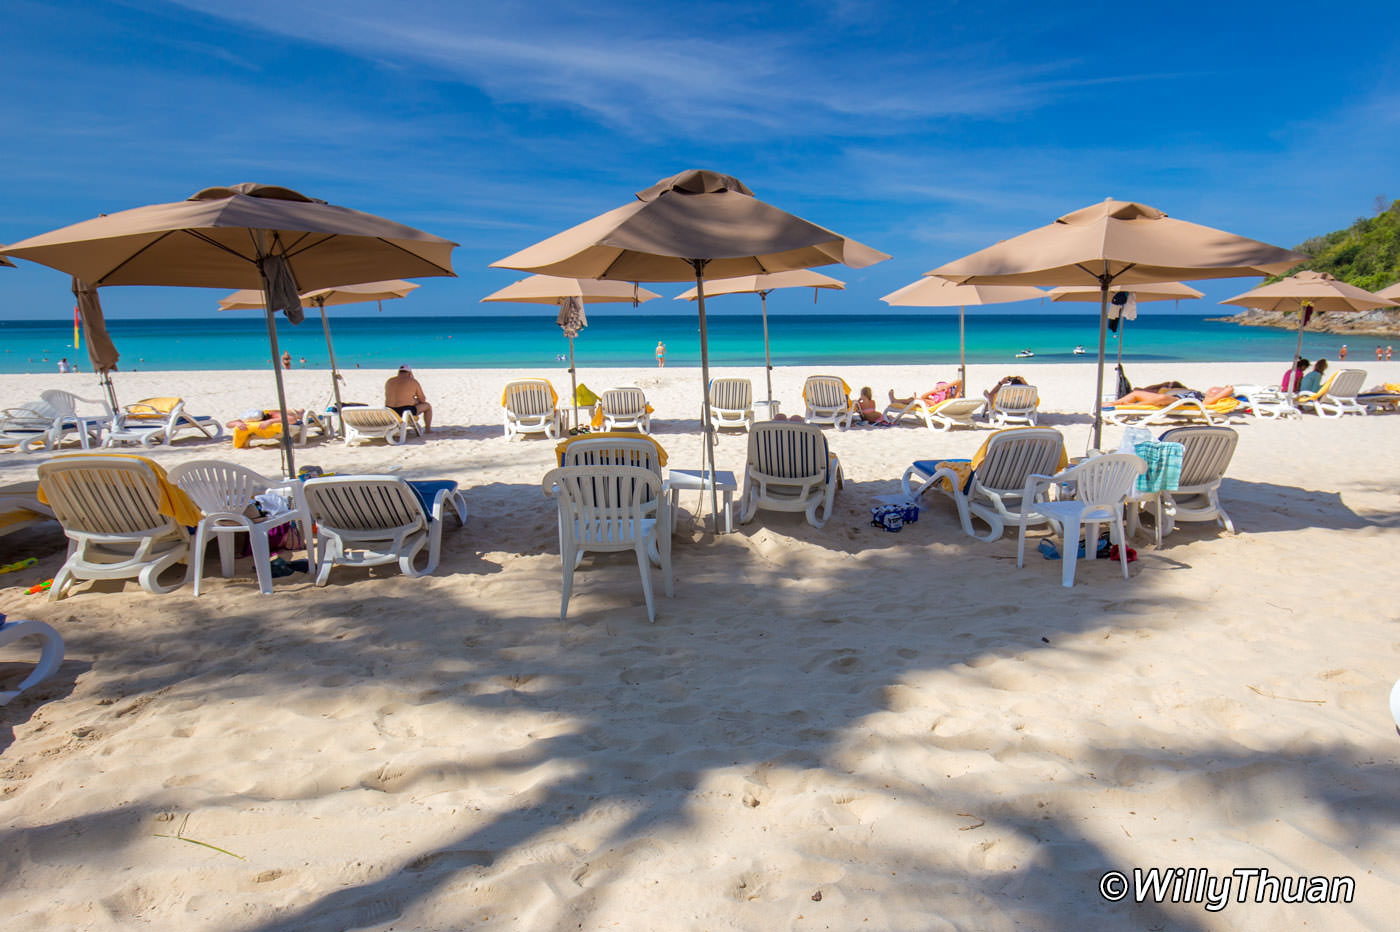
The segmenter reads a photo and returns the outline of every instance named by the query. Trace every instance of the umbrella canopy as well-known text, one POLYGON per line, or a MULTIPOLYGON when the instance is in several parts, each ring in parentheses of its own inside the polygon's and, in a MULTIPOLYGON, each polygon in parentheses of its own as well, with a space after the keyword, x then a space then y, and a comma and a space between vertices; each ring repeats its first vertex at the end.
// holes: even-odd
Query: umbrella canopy
MULTIPOLYGON (((300 294, 303 307, 322 306, 333 306, 403 298, 420 286, 403 280, 389 280, 320 289, 300 294)), ((263 310, 266 305, 263 291, 256 289, 241 289, 219 300, 219 307, 223 310, 263 310)))
POLYGON ((958 284, 946 279, 926 276, 879 299, 893 306, 946 307, 959 306, 959 379, 964 395, 966 390, 965 339, 965 307, 1014 302, 1043 297, 1045 292, 1037 288, 1023 285, 1006 285, 958 284))
POLYGON ((704 261, 704 278, 719 279, 842 263, 858 269, 884 260, 889 256, 760 201, 738 179, 710 171, 691 170, 663 180, 636 195, 636 200, 585 222, 498 261, 491 266, 581 278, 647 282, 686 281, 696 278, 695 261, 704 261))
POLYGON ((3 252, 67 272, 95 286, 126 285, 257 288, 270 296, 266 313, 279 405, 283 413, 283 464, 288 475, 294 474, 294 460, 272 310, 281 309, 294 324, 302 318, 300 292, 392 278, 452 275, 450 255, 455 243, 376 216, 328 204, 283 187, 252 183, 203 189, 184 201, 146 206, 99 217, 11 244, 3 252))
POLYGON ((0 267, 5 267, 14 268, 16 267, 12 261, 3 256, 0 256, 0 267))
POLYGON ((1328 273, 1304 270, 1293 275, 1225 300, 1220 303, 1263 310, 1284 311, 1292 310, 1300 312, 1295 348, 1294 365, 1301 356, 1302 333, 1313 311, 1345 311, 1352 312, 1396 306, 1396 302, 1336 279, 1328 273))
POLYGON ((556 321, 569 340, 572 401, 575 432, 578 427, 577 383, 573 354, 573 340, 587 324, 584 301, 600 303, 641 303, 661 296, 656 293, 639 287, 635 283, 569 278, 547 275, 533 275, 505 287, 483 298, 481 302, 498 302, 544 304, 556 304, 560 306, 556 321))
POLYGON ((495 302, 559 304, 563 298, 576 297, 590 303, 640 303, 659 297, 657 293, 641 288, 630 282, 608 281, 561 277, 552 275, 533 275, 511 284, 483 298, 481 302, 495 302))
MULTIPOLYGON (((795 287, 811 287, 815 289, 845 290, 845 282, 805 268, 791 271, 741 276, 729 279, 706 279, 705 292, 708 297, 728 294, 749 293, 764 295, 774 290, 795 287)), ((677 296, 676 300, 696 300, 698 290, 691 288, 677 296)))
POLYGON ((1098 285, 1100 292, 1100 331, 1092 442, 1095 448, 1101 443, 1103 374, 1110 286, 1184 280, 1280 274, 1309 257, 1223 231, 1175 219, 1148 205, 1110 199, 1059 217, 1054 223, 1016 236, 927 273, 960 283, 1058 285, 1098 285))
MULTIPOLYGON (((713 473, 713 428, 710 417, 708 359, 704 279, 721 279, 840 263, 859 268, 887 259, 887 255, 758 200, 739 179, 711 171, 690 170, 665 179, 636 194, 636 200, 576 226, 499 261, 492 266, 581 278, 657 282, 695 280, 700 331, 705 465, 713 473)), ((718 528, 717 490, 711 485, 712 518, 718 528)))
POLYGON ((126 285, 263 288, 260 262, 270 256, 281 256, 291 266, 299 292, 391 278, 452 275, 450 254, 456 243, 373 215, 333 205, 278 186, 241 184, 203 189, 184 201, 146 206, 113 213, 30 238, 4 248, 5 254, 61 269, 97 286, 126 285))
POLYGON ((1400 302, 1400 281, 1375 293, 1378 297, 1382 297, 1396 302, 1400 302))
POLYGON ((1220 303, 1264 310, 1297 310, 1308 304, 1316 311, 1358 311, 1397 306, 1394 301, 1336 279, 1330 273, 1304 270, 1273 283, 1264 285, 1239 295, 1226 299, 1220 303))
MULTIPOLYGON (((767 398, 770 414, 772 405, 772 370, 768 322, 766 311, 766 297, 773 290, 792 287, 812 287, 814 302, 819 288, 844 290, 844 283, 834 278, 806 269, 799 269, 790 271, 742 276, 736 278, 707 281, 704 286, 708 296, 743 293, 757 293, 760 297, 764 339, 767 398)), ((692 288, 677 296, 676 300, 697 300, 699 290, 692 288)))
MULTIPOLYGON (((338 434, 343 434, 343 419, 338 417, 343 405, 340 393, 340 377, 325 307, 329 306, 372 302, 403 298, 420 286, 406 281, 396 279, 383 281, 325 288, 299 295, 303 307, 315 306, 319 308, 331 366, 333 396, 337 415, 335 420, 338 434)), ((241 289, 219 300, 220 310, 263 310, 269 305, 263 290, 241 289)))
MULTIPOLYGON (((1148 285, 1133 286, 1115 285, 1109 288, 1110 296, 1124 291, 1132 295, 1137 303, 1142 303, 1167 300, 1200 299, 1204 293, 1181 282, 1165 282, 1148 285)), ((1082 286, 1061 286, 1049 289, 1048 294, 1053 302, 1092 302, 1097 303, 1100 299, 1100 288, 1096 286, 1080 285, 1082 286)))

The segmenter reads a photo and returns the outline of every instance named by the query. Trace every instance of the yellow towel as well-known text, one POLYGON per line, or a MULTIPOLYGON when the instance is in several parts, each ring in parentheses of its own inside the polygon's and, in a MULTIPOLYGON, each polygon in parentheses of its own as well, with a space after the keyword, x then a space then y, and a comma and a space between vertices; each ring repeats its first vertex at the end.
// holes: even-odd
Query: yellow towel
POLYGON ((1307 393, 1298 395, 1297 402, 1313 402, 1326 396, 1334 380, 1340 372, 1346 370, 1340 370, 1334 373, 1323 382, 1317 391, 1313 393, 1307 393))
POLYGON ((611 438, 632 440, 645 439, 651 442, 657 451, 657 460, 659 465, 665 467, 667 460, 667 454, 663 447, 654 439, 646 435, 641 435, 626 431, 609 431, 571 437, 561 441, 556 446, 557 460, 562 463, 569 445, 577 441, 584 440, 607 439, 611 438))
MULTIPOLYGON (((171 518, 177 523, 186 526, 196 526, 203 517, 202 511, 184 491, 170 481, 163 467, 149 458, 133 454, 103 453, 101 457, 120 457, 136 460, 146 464, 153 472, 157 480, 157 512, 171 518)), ((64 460, 94 456, 94 454, 72 454, 67 456, 56 458, 64 460)), ((48 504, 41 483, 37 493, 39 502, 48 504)))
MULTIPOLYGON (((558 395, 551 383, 547 380, 539 380, 544 381, 549 390, 552 404, 557 404, 558 395)), ((507 404, 507 400, 509 392, 509 384, 503 391, 501 404, 504 408, 507 404)))
POLYGON ((152 417, 168 417, 176 406, 182 403, 183 399, 178 397, 155 397, 140 400, 126 406, 125 413, 130 416, 139 418, 152 417))
POLYGON ((17 524, 24 523, 48 517, 22 507, 18 507, 10 511, 0 512, 0 533, 5 528, 17 524))
POLYGON ((282 423, 278 420, 266 423, 257 422, 232 429, 232 441, 234 449, 243 449, 247 447, 251 439, 256 438, 270 439, 279 438, 282 433, 282 423))

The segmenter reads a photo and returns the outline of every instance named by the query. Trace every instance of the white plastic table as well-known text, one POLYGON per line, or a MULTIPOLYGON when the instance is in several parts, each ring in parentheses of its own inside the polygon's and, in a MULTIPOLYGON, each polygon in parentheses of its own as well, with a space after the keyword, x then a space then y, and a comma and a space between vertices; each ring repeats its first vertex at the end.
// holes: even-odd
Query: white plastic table
POLYGON ((766 400, 757 401, 753 402, 753 406, 756 420, 774 420, 780 413, 780 402, 776 399, 770 402, 766 400))
POLYGON ((676 527, 676 512, 678 507, 679 493, 684 490, 709 491, 713 486, 723 497, 723 530, 718 533, 729 533, 733 531, 732 508, 732 494, 738 490, 735 474, 729 471, 715 471, 716 482, 709 481, 710 471, 697 469, 670 469, 666 484, 670 492, 670 504, 672 516, 672 527, 676 527))

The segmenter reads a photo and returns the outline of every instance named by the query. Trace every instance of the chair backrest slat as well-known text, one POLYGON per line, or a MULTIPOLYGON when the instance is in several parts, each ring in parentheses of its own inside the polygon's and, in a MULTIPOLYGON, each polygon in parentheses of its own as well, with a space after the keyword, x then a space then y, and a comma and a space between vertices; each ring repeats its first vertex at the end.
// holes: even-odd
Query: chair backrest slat
POLYGON ((752 384, 749 379, 739 378, 717 378, 712 380, 710 392, 711 403, 714 407, 729 410, 746 410, 752 407, 752 384))
POLYGON ((1034 408, 1038 397, 1038 389, 1034 386, 1030 385, 1008 384, 1003 386, 998 390, 994 403, 996 408, 1004 410, 1016 411, 1034 408))
POLYGON ((841 379, 834 376, 817 375, 808 377, 804 386, 804 395, 810 406, 822 408, 832 408, 846 405, 849 400, 841 379))
POLYGON ((1019 491, 1024 487, 1027 477, 1032 473, 1050 475, 1058 471, 1063 449, 1063 438, 1056 430, 1031 428, 1004 431, 990 437, 984 458, 976 473, 976 481, 986 488, 1003 491, 1019 491))
POLYGON ((533 417, 547 414, 554 410, 555 406, 548 381, 539 379, 515 380, 507 384, 505 391, 506 407, 517 416, 533 417))
POLYGON ((1187 426, 1166 431, 1158 438, 1163 441, 1180 443, 1184 446, 1181 474, 1178 484, 1183 488, 1205 485, 1220 480, 1227 470, 1238 442, 1238 433, 1230 427, 1187 426))
POLYGON ((614 415, 638 415, 644 413, 647 403, 643 389, 632 387, 625 387, 604 391, 601 397, 601 403, 604 411, 614 415))
POLYGON ((748 463, 758 472, 782 478, 801 479, 819 475, 825 477, 828 469, 829 455, 826 438, 817 425, 774 421, 755 424, 749 436, 748 463))
POLYGON ((1339 372, 1326 393, 1324 400, 1334 399, 1354 400, 1363 387, 1366 377, 1366 371, 1355 369, 1347 369, 1339 372))
POLYGON ((135 460, 121 461, 114 458, 82 457, 71 460, 59 459, 40 465, 38 472, 45 496, 59 521, 66 529, 95 534, 146 534, 174 527, 173 521, 157 512, 158 488, 155 474, 145 464, 135 460))
POLYGON ((331 477, 309 480, 304 487, 307 504, 313 521, 334 529, 350 531, 372 531, 416 528, 426 524, 426 516, 416 496, 401 479, 390 476, 360 476, 356 477, 331 477))

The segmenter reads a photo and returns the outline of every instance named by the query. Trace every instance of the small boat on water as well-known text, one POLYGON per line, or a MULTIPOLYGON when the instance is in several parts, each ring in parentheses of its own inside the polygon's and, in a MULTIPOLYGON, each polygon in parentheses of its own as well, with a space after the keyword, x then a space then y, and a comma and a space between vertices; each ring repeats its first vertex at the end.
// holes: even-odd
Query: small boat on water
POLYGON ((1073 353, 1075 355, 1086 355, 1086 350, 1083 345, 1078 345, 1074 348, 1073 353))
POLYGON ((1020 359, 1035 357, 1035 353, 1028 348, 1015 354, 1015 358, 1020 359))

